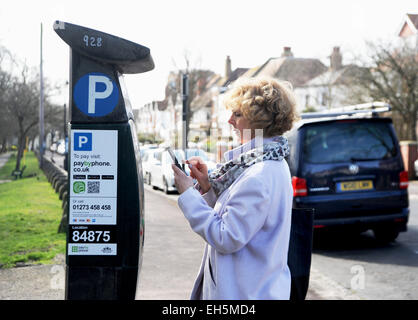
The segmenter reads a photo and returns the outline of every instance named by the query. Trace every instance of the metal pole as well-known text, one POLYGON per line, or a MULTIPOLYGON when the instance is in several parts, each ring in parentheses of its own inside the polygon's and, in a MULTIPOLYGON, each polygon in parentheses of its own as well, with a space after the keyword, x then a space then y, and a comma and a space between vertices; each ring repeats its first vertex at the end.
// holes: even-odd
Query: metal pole
POLYGON ((63 128, 64 132, 63 131, 64 135, 64 141, 67 137, 67 122, 66 117, 67 113, 66 108, 66 104, 64 104, 64 124, 63 128))
POLYGON ((41 22, 40 37, 40 97, 39 118, 39 125, 40 129, 39 134, 39 145, 40 157, 39 164, 41 168, 43 166, 44 144, 44 108, 43 75, 43 64, 42 47, 43 27, 41 22))
POLYGON ((189 95, 188 88, 189 90, 188 83, 188 74, 186 73, 187 74, 182 74, 182 103, 183 107, 182 120, 183 124, 182 143, 182 148, 186 155, 187 142, 188 126, 188 108, 187 104, 188 100, 188 93, 189 95))

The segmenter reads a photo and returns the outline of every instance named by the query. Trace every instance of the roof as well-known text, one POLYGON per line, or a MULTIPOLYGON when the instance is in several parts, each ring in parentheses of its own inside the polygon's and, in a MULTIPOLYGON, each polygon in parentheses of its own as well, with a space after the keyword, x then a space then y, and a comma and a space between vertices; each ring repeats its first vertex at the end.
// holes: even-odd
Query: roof
POLYGON ((210 107, 212 102, 213 93, 212 88, 217 87, 224 81, 224 78, 216 74, 213 74, 208 81, 208 82, 201 94, 197 96, 192 100, 190 104, 190 109, 195 110, 199 109, 203 107, 210 107))
POLYGON ((345 84, 352 79, 353 74, 359 71, 361 67, 354 65, 350 64, 343 67, 337 70, 333 70, 329 69, 329 70, 310 80, 303 85, 304 86, 311 87, 329 85, 338 85, 345 84))
POLYGON ((406 14, 404 21, 403 21, 398 29, 397 35, 402 37, 406 37, 412 34, 417 34, 418 30, 418 14, 406 14))
POLYGON ((326 71, 327 67, 318 59, 306 58, 281 57, 279 58, 270 58, 254 73, 253 77, 262 76, 267 76, 290 82, 294 87, 301 86, 311 79, 316 77, 326 71))
POLYGON ((222 77, 218 75, 214 75, 212 79, 208 83, 204 91, 201 95, 195 97, 191 103, 191 109, 195 110, 204 107, 210 107, 212 104, 212 100, 214 93, 211 89, 216 87, 226 87, 233 82, 243 74, 248 71, 248 68, 236 68, 230 75, 228 78, 222 77))
POLYGON ((370 113, 366 113, 362 115, 347 115, 323 117, 304 119, 302 119, 296 122, 291 130, 298 130, 305 126, 313 124, 333 122, 337 121, 354 120, 359 121, 388 122, 392 122, 392 118, 385 116, 372 116, 370 111, 370 113))
POLYGON ((236 68, 231 74, 225 81, 221 86, 223 87, 227 87, 229 85, 249 70, 248 68, 236 68))
POLYGON ((418 14, 407 14, 407 16, 415 28, 416 31, 418 28, 418 14))

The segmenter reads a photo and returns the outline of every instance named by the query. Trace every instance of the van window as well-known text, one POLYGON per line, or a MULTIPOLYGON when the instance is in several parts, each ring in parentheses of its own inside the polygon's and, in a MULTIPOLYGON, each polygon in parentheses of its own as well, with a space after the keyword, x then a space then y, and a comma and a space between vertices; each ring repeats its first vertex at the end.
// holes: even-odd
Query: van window
POLYGON ((330 123, 320 123, 313 125, 306 126, 303 144, 303 154, 305 162, 314 163, 328 163, 358 161, 379 160, 392 158, 397 154, 396 145, 389 126, 387 123, 380 122, 348 121, 338 121, 330 123))

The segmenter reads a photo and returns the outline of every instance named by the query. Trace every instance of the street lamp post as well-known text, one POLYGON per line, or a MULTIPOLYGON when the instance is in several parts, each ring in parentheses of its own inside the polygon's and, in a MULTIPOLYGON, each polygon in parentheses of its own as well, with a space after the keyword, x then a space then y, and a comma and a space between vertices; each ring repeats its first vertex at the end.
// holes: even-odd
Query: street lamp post
POLYGON ((39 118, 39 153, 40 151, 39 165, 42 169, 43 164, 44 146, 44 102, 43 81, 43 64, 42 49, 42 45, 43 27, 41 22, 40 37, 40 97, 39 118))
POLYGON ((188 107, 187 105, 189 92, 188 78, 188 74, 186 73, 182 75, 181 89, 182 95, 182 107, 183 105, 182 116, 183 127, 182 138, 182 148, 186 156, 187 141, 188 129, 188 107))

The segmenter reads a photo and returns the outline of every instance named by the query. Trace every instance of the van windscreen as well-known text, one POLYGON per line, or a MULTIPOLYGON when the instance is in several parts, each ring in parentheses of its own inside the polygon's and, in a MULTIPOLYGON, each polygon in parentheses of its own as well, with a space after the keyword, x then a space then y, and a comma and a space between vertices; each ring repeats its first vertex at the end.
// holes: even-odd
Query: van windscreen
POLYGON ((343 122, 335 121, 337 122, 321 123, 306 126, 303 143, 303 156, 305 162, 314 163, 327 163, 359 161, 379 160, 393 158, 396 154, 396 148, 392 134, 388 123, 367 121, 343 122))

